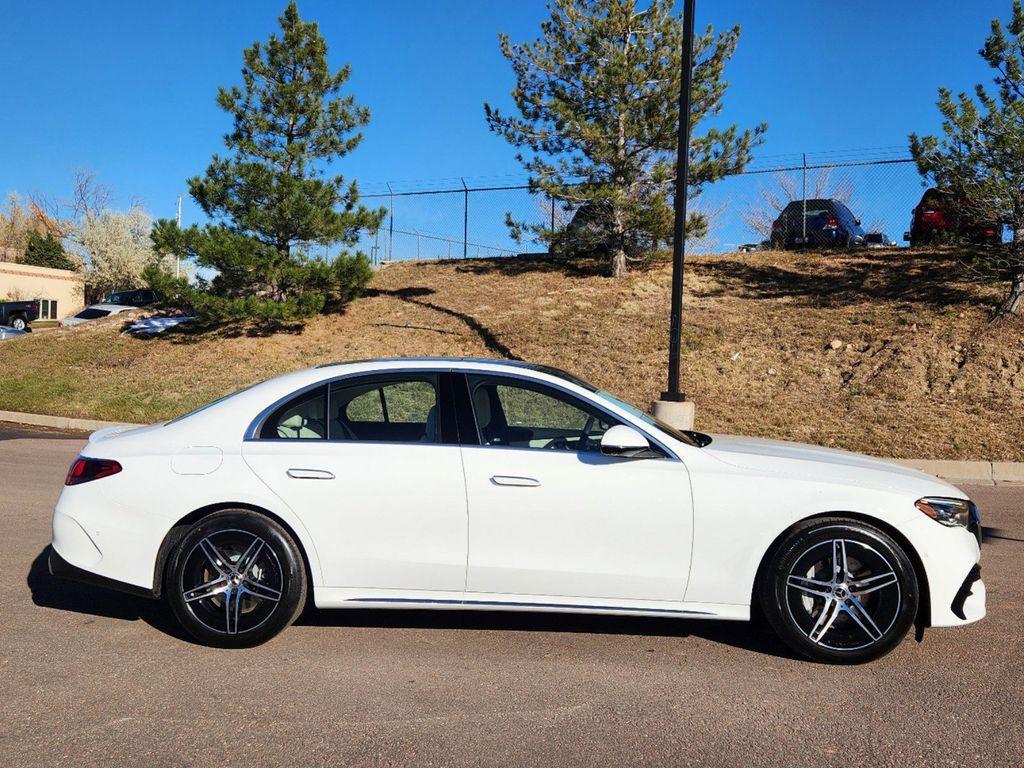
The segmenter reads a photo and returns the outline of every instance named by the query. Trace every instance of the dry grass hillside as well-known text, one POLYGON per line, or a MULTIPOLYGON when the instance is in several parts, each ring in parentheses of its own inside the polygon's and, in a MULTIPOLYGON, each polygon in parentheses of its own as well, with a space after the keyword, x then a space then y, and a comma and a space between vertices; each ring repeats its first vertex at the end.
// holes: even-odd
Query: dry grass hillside
MULTIPOLYGON (((900 457, 1024 459, 1024 322, 989 323, 989 312, 1000 291, 970 282, 951 254, 874 251, 839 255, 764 253, 693 258, 687 266, 683 372, 684 389, 697 403, 698 429, 762 435, 900 457)), ((191 329, 148 340, 118 335, 123 323, 114 321, 42 333, 0 345, 0 408, 135 422, 170 418, 239 387, 286 371, 329 361, 381 356, 462 355, 517 358, 560 366, 645 408, 664 386, 670 273, 667 264, 614 281, 583 267, 545 261, 511 259, 394 264, 379 271, 368 295, 339 315, 316 318, 305 325, 265 336, 256 329, 191 329)))

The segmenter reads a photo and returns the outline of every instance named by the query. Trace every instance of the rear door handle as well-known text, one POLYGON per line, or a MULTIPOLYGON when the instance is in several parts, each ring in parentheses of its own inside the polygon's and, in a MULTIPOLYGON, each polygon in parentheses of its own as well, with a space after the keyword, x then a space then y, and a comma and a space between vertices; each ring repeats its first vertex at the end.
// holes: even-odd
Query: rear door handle
POLYGON ((331 480, 335 479, 335 475, 329 471, 317 469, 291 468, 286 471, 288 476, 295 479, 310 479, 331 480))
POLYGON ((490 478, 491 482, 496 485, 527 487, 536 487, 541 485, 540 481, 534 478, 518 476, 513 476, 495 475, 490 478))

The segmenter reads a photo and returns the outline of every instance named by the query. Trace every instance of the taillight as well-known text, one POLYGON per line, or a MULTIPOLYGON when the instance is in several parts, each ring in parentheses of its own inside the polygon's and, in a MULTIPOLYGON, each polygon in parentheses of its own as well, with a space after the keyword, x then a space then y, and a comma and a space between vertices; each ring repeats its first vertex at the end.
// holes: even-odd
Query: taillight
POLYGON ((836 228, 838 225, 838 219, 834 218, 830 218, 826 221, 825 228, 836 228))
POLYGON ((80 484, 112 475, 120 472, 123 468, 117 461, 106 459, 99 459, 79 457, 73 462, 66 476, 65 485, 69 486, 80 484))

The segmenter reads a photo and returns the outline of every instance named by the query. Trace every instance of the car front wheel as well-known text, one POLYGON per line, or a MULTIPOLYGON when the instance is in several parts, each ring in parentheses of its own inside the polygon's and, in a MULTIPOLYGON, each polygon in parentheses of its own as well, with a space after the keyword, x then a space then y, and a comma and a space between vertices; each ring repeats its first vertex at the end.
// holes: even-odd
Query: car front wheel
POLYGON ((265 516, 245 510, 217 512, 200 520, 182 538, 169 560, 164 590, 173 612, 186 631, 202 643, 222 647, 246 647, 265 642, 291 624, 304 607, 306 596, 306 573, 301 553, 289 534, 278 524, 265 516))
POLYGON ((816 521, 793 531, 773 553, 761 583, 761 604, 767 619, 784 642, 796 651, 814 660, 830 663, 858 663, 875 659, 889 652, 901 642, 917 615, 919 588, 913 565, 903 548, 882 530, 858 521, 838 519, 816 521))

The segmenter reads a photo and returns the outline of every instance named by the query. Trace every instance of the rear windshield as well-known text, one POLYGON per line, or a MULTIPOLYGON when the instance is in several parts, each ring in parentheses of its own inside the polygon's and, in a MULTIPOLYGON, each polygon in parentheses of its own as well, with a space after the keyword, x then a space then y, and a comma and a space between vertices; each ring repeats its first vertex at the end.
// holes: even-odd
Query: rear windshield
POLYGON ((110 314, 109 310, 105 310, 96 308, 86 308, 76 315, 75 317, 79 319, 89 320, 104 317, 110 314))
MULTIPOLYGON (((831 210, 831 201, 824 199, 807 199, 806 204, 807 214, 811 216, 812 212, 816 215, 831 210)), ((784 210, 787 213, 798 214, 802 211, 805 204, 803 200, 797 200, 789 203, 784 210)))
POLYGON ((142 297, 135 292, 122 292, 118 293, 114 293, 107 296, 105 300, 107 303, 118 304, 128 304, 134 300, 142 297))
POLYGON ((948 193, 935 188, 932 188, 925 191, 921 201, 923 203, 932 204, 949 202, 952 196, 948 193))

